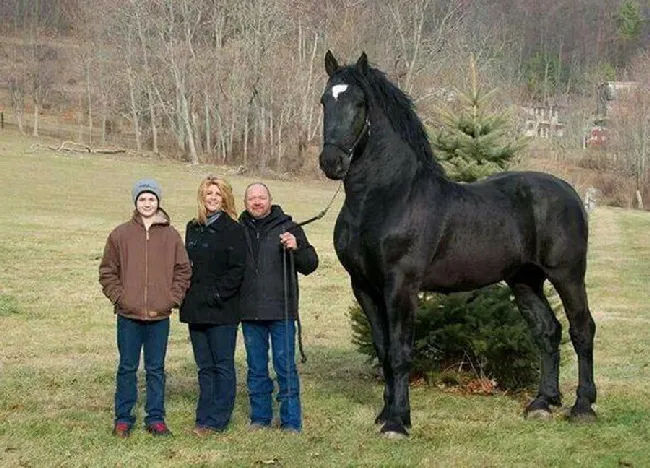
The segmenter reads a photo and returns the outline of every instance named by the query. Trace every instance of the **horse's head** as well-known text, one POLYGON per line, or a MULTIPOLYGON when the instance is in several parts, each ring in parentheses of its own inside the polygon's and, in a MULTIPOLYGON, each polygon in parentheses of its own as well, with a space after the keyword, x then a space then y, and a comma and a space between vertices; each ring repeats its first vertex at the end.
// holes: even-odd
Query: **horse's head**
MULTIPOLYGON (((325 56, 325 68, 329 77, 325 90, 320 100, 323 107, 323 149, 320 156, 320 168, 328 178, 336 180, 343 179, 347 173, 351 161, 361 142, 369 130, 369 110, 364 91, 356 80, 350 79, 352 75, 347 73, 338 73, 342 68, 329 50, 325 56)), ((365 77, 368 70, 367 54, 362 53, 355 66, 358 73, 365 77)))

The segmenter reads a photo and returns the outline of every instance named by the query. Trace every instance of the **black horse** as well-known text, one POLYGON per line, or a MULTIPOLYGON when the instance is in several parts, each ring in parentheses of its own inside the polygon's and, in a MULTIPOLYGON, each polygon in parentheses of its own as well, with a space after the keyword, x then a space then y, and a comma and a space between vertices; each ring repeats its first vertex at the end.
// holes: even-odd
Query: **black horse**
POLYGON ((587 218, 580 198, 569 184, 548 174, 528 172, 506 172, 475 183, 461 184, 449 180, 433 155, 425 129, 413 109, 412 101, 378 70, 369 66, 364 52, 355 65, 340 67, 329 50, 324 59, 329 79, 321 99, 324 113, 321 169, 330 179, 343 180, 346 196, 334 229, 334 243, 338 258, 350 276, 354 294, 371 323, 373 339, 385 376, 384 405, 375 422, 383 424, 381 432, 391 436, 405 436, 410 425, 409 378, 414 330, 414 311, 419 291, 450 292, 470 290, 501 281, 508 283, 541 351, 541 380, 537 396, 526 408, 525 415, 551 415, 551 405, 560 405, 559 376, 559 346, 562 330, 544 294, 543 285, 547 278, 559 293, 570 324, 570 337, 578 357, 579 377, 576 401, 570 412, 571 419, 593 420, 596 390, 593 378, 593 341, 596 328, 587 304, 585 277, 588 236, 587 218))

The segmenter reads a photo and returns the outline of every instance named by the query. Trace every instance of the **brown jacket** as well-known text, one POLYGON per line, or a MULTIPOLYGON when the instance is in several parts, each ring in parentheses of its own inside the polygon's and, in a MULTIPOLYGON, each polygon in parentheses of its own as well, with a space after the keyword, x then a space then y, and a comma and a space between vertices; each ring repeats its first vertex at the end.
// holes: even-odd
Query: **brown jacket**
POLYGON ((180 305, 189 286, 191 268, 183 242, 177 230, 170 225, 168 215, 160 208, 149 230, 146 230, 139 214, 135 211, 131 220, 115 228, 108 237, 99 269, 99 279, 103 292, 115 306, 115 312, 129 318, 143 320, 160 320, 170 316, 172 308, 180 305))

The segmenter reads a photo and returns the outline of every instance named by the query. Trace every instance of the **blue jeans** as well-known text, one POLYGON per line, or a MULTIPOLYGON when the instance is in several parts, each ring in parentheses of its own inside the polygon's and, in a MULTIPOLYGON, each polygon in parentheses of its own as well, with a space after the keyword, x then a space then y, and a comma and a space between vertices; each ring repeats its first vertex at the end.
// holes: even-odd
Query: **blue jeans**
POLYGON ((197 404, 195 422, 196 426, 207 427, 220 431, 226 428, 233 412, 236 393, 236 379, 234 357, 237 333, 237 325, 195 325, 189 324, 189 330, 195 359, 198 369, 199 396, 197 404))
POLYGON ((157 321, 142 321, 130 319, 117 315, 117 343, 119 354, 119 363, 116 378, 115 407, 115 422, 133 425, 136 419, 132 412, 137 400, 137 371, 139 364, 141 351, 144 351, 144 364, 146 376, 146 412, 145 425, 164 421, 165 416, 164 401, 165 383, 164 362, 166 354, 169 332, 169 318, 157 321))
POLYGON ((299 380, 295 360, 295 324, 293 320, 272 320, 270 321, 250 321, 242 322, 242 327, 247 355, 247 384, 251 410, 250 415, 251 423, 265 425, 270 425, 273 417, 272 401, 273 383, 269 375, 268 365, 269 355, 269 338, 271 345, 274 368, 279 388, 277 399, 280 405, 280 419, 281 427, 300 431, 302 426, 301 407, 299 389, 299 380))

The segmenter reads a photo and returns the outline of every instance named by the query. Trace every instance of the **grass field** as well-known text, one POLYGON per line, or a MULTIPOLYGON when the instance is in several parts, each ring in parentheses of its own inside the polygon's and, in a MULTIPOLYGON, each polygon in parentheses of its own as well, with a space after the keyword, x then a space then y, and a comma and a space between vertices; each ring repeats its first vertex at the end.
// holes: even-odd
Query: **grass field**
MULTIPOLYGON (((130 440, 118 440, 111 436, 116 352, 114 315, 97 282, 97 268, 107 233, 131 214, 130 187, 137 177, 157 177, 163 188, 163 204, 180 232, 195 211, 195 191, 200 179, 209 172, 225 174, 220 168, 196 167, 153 159, 58 153, 33 146, 35 142, 6 131, 0 134, 0 467, 103 466, 478 466, 482 467, 523 466, 650 466, 650 359, 647 345, 650 334, 650 305, 647 286, 650 279, 650 213, 598 208, 592 215, 588 293, 598 327, 595 354, 599 421, 591 425, 571 425, 559 416, 548 422, 526 421, 520 416, 525 401, 507 396, 464 396, 423 385, 412 388, 413 431, 409 441, 389 441, 379 437, 372 420, 380 407, 382 387, 350 342, 350 329, 346 313, 352 302, 348 281, 333 252, 331 234, 340 198, 326 218, 305 228, 322 262, 317 272, 301 281, 301 306, 308 363, 300 365, 304 411, 304 434, 296 436, 274 430, 248 433, 244 356, 241 340, 237 349, 238 392, 233 424, 227 433, 200 441, 190 434, 196 397, 196 373, 186 329, 174 317, 167 361, 167 420, 176 437, 164 440, 152 439, 142 428, 142 406, 138 406, 138 424, 130 440)), ((300 220, 314 215, 326 205, 337 186, 332 182, 269 182, 276 202, 300 220)), ((572 356, 560 371, 565 404, 572 404, 578 373, 572 356)), ((238 200, 250 178, 226 176, 232 181, 238 200)))

